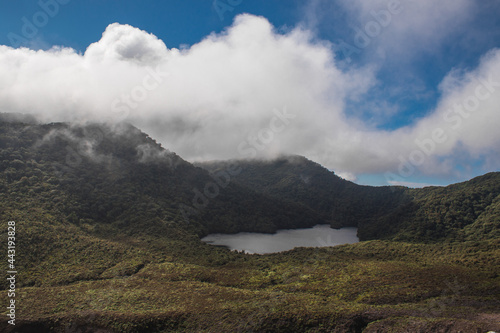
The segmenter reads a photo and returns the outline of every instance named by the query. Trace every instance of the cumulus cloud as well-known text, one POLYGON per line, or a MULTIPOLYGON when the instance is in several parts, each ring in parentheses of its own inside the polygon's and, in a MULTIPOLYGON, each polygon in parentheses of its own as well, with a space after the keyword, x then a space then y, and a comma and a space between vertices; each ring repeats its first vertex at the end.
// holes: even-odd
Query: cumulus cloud
MULTIPOLYGON (((99 41, 89 46, 84 55, 63 46, 41 51, 0 46, 0 110, 4 112, 22 112, 35 114, 47 121, 128 121, 141 128, 170 150, 191 161, 272 156, 283 153, 304 155, 354 180, 355 174, 388 171, 401 177, 402 163, 430 174, 453 168, 456 156, 465 152, 490 154, 500 142, 500 132, 493 128, 500 120, 496 107, 500 101, 500 88, 494 82, 480 91, 482 95, 473 111, 454 111, 455 104, 468 103, 468 98, 475 95, 480 83, 500 76, 500 50, 494 50, 484 57, 477 69, 466 72, 453 71, 441 84, 442 98, 437 108, 426 118, 411 126, 392 131, 373 130, 358 119, 346 116, 345 101, 361 97, 376 82, 372 68, 340 69, 330 45, 320 41, 307 29, 297 28, 285 34, 278 33, 265 18, 245 14, 237 17, 232 26, 220 34, 212 34, 193 46, 180 50, 167 48, 163 42, 151 34, 130 26, 115 23, 108 27, 99 41), (432 131, 440 128, 444 132, 439 135, 432 131), (417 142, 427 143, 422 148, 417 142)), ((498 167, 498 161, 489 158, 488 165, 498 167)))
POLYGON ((164 59, 168 56, 167 48, 165 44, 155 36, 144 32, 131 26, 114 23, 107 27, 100 41, 89 46, 85 53, 86 59, 102 62, 120 60, 128 60, 139 64, 150 65, 157 63, 164 59))
POLYGON ((477 58, 496 45, 496 18, 487 13, 498 13, 500 7, 497 1, 451 0, 436 1, 428 0, 308 0, 303 11, 304 24, 333 41, 336 52, 344 65, 351 66, 361 64, 369 64, 376 69, 376 75, 383 83, 372 88, 362 101, 349 101, 348 108, 357 116, 370 119, 373 126, 392 127, 391 117, 397 114, 402 119, 410 113, 405 106, 418 104, 422 106, 418 113, 427 114, 426 105, 433 105, 438 97, 435 91, 436 83, 453 67, 477 58))

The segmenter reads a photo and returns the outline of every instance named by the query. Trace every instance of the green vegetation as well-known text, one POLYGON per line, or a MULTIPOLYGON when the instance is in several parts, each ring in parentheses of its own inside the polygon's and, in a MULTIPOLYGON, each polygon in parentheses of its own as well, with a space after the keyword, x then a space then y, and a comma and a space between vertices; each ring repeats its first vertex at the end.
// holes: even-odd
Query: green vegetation
POLYGON ((500 227, 500 173, 491 173, 467 182, 446 187, 429 187, 422 189, 410 189, 402 187, 379 187, 361 186, 345 180, 318 164, 299 156, 289 156, 270 161, 260 161, 214 162, 197 164, 212 172, 224 170, 229 163, 237 163, 244 170, 234 179, 237 183, 274 198, 306 206, 330 223, 332 227, 357 226, 360 240, 385 239, 414 242, 424 242, 498 239, 500 227))
MULTIPOLYGON (((196 213, 189 214, 187 222, 182 213, 182 205, 193 207, 194 188, 202 191, 213 179, 207 171, 189 164, 173 153, 167 152, 145 134, 130 126, 83 125, 22 123, 16 119, 0 123, 0 221, 16 220, 17 316, 15 329, 2 320, 0 330, 7 332, 277 332, 322 332, 479 331, 498 330, 500 301, 499 174, 489 174, 465 183, 443 188, 418 189, 361 187, 345 181, 318 165, 299 157, 270 163, 240 162, 243 171, 196 213), (202 243, 199 237, 211 232, 265 231, 314 225, 326 221, 338 225, 356 225, 366 242, 329 248, 302 248, 270 255, 247 255, 202 243)), ((3 250, 6 254, 6 228, 0 235, 3 250)), ((213 165, 211 171, 225 169, 227 165, 213 165)), ((8 299, 3 296, 0 303, 4 310, 8 299)), ((4 280, 0 287, 8 289, 4 280)))

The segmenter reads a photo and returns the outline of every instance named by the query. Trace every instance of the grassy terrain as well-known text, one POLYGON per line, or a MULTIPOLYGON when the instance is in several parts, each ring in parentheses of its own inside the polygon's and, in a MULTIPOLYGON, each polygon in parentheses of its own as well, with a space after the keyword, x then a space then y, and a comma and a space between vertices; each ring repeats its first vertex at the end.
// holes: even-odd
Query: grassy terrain
MULTIPOLYGON (((35 285, 18 288, 18 324, 38 328, 37 332, 58 331, 104 328, 108 331, 127 332, 183 331, 232 332, 264 331, 303 332, 354 332, 369 331, 369 326, 386 324, 386 328, 410 322, 424 330, 431 325, 446 326, 452 323, 460 328, 471 327, 484 330, 499 330, 493 319, 498 315, 500 286, 498 264, 498 243, 478 243, 444 247, 377 241, 323 249, 297 249, 286 253, 262 256, 231 253, 226 250, 216 249, 217 255, 224 264, 194 263, 204 257, 214 256, 213 250, 199 243, 199 256, 195 258, 173 258, 167 244, 163 253, 150 250, 140 253, 145 244, 137 244, 134 255, 130 254, 119 262, 101 259, 100 267, 94 267, 95 259, 82 260, 80 255, 75 255, 75 260, 60 258, 68 263, 62 268, 59 263, 28 269, 24 272, 34 275, 35 285), (87 271, 85 266, 93 267, 93 271, 87 271)), ((113 248, 105 242, 102 247, 120 254, 119 247, 113 248)))
MULTIPOLYGON (((498 330, 498 309, 500 305, 500 241, 496 240, 432 244, 410 243, 377 240, 328 248, 301 248, 279 254, 249 255, 202 243, 196 236, 181 232, 171 237, 144 235, 132 237, 114 229, 101 234, 66 223, 38 219, 35 211, 25 210, 16 213, 20 240, 25 237, 37 248, 37 257, 21 252, 18 258, 20 272, 17 293, 18 326, 33 332, 89 332, 101 329, 105 332, 330 332, 370 332, 403 331, 401 327, 414 327, 413 331, 429 331, 446 328, 450 331, 498 330)), ((1 306, 6 306, 4 296, 1 306)), ((8 332, 8 325, 1 328, 8 332)))

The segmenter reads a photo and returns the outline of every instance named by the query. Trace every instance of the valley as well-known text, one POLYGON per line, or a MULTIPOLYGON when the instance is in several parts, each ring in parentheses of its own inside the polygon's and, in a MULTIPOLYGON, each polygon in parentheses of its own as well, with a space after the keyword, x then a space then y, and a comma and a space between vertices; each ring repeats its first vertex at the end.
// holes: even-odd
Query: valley
MULTIPOLYGON (((0 119, 0 219, 5 227, 0 237, 1 244, 7 244, 7 221, 16 222, 16 326, 0 323, 2 332, 387 332, 475 332, 500 331, 500 172, 490 173, 460 184, 419 189, 361 186, 343 179, 320 165, 300 156, 283 156, 271 161, 237 160, 241 172, 234 172, 229 181, 215 175, 224 170, 232 170, 235 161, 218 161, 192 164, 164 148, 145 133, 130 125, 38 123, 28 119, 0 119), (311 228, 320 223, 336 228, 357 228, 360 242, 332 247, 300 247, 289 251, 262 255, 248 254, 206 244, 201 239, 209 234, 251 232, 272 234, 281 229, 311 228)), ((2 296, 1 305, 6 310, 8 298, 2 296)), ((5 279, 0 285, 4 292, 9 288, 5 279)))

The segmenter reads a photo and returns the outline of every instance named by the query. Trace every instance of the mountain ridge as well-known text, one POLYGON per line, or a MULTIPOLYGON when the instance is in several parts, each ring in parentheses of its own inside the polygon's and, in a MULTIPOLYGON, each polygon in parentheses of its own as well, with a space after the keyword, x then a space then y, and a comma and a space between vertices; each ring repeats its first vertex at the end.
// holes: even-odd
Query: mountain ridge
MULTIPOLYGON (((443 201, 445 196, 461 196, 464 202, 475 201, 477 211, 473 217, 467 217, 461 225, 450 224, 449 218, 447 229, 462 228, 473 223, 500 193, 500 173, 494 172, 463 182, 443 187, 428 187, 421 189, 412 189, 400 186, 388 186, 376 187, 361 185, 342 179, 322 166, 303 157, 294 156, 291 161, 289 157, 281 157, 271 161, 253 160, 242 160, 238 163, 245 171, 236 177, 235 181, 253 189, 280 199, 303 204, 316 211, 334 227, 353 226, 358 227, 358 234, 362 240, 392 237, 408 240, 413 238, 423 241, 426 237, 419 235, 415 237, 405 235, 409 230, 391 230, 395 226, 410 228, 407 224, 420 224, 426 217, 424 208, 431 209, 433 200, 443 201), (414 215, 407 214, 414 211, 414 215), (481 188, 487 185, 487 189, 481 188)), ((215 173, 228 164, 224 161, 212 161, 195 164, 215 173)), ((426 240, 436 240, 446 238, 441 229, 430 235, 426 240)), ((451 213, 440 207, 439 214, 444 215, 451 213)), ((421 234, 423 226, 415 231, 421 234)), ((433 224, 428 226, 432 229, 437 227, 433 224)), ((462 207, 453 208, 459 211, 462 207)))
MULTIPOLYGON (((132 211, 137 210, 148 216, 142 223, 149 223, 151 227, 171 223, 202 236, 209 233, 274 232, 279 229, 308 227, 325 222, 336 228, 347 226, 357 227, 360 240, 394 238, 409 241, 433 241, 449 238, 463 239, 473 237, 463 229, 474 224, 476 232, 482 227, 475 221, 487 210, 497 212, 492 205, 500 194, 500 173, 490 173, 468 181, 443 187, 430 187, 419 189, 392 186, 376 187, 358 185, 339 177, 322 166, 301 156, 283 156, 271 161, 251 160, 238 160, 192 164, 165 149, 152 138, 131 125, 74 125, 59 123, 37 125, 8 121, 0 124, 2 132, 2 153, 0 167, 4 175, 0 189, 8 189, 12 177, 20 188, 36 187, 40 192, 49 184, 66 193, 63 212, 73 221, 94 221, 114 223, 133 229, 136 220, 132 211)), ((492 227, 497 225, 497 220, 493 218, 492 227)))

